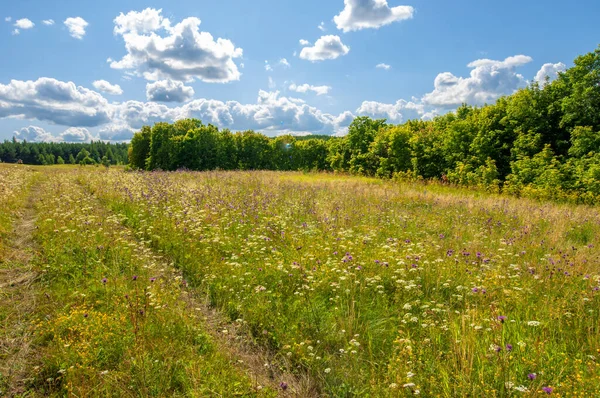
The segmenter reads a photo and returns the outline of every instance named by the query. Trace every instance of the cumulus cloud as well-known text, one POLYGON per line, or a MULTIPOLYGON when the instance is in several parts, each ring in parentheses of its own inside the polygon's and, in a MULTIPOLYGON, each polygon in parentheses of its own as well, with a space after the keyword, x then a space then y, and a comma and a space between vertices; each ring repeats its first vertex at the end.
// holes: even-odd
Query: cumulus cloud
POLYGON ((537 73, 534 79, 537 82, 541 85, 545 85, 547 81, 549 82, 555 80, 558 76, 560 72, 564 72, 567 68, 565 64, 561 62, 553 64, 551 63, 545 63, 537 73))
POLYGON ((71 127, 62 132, 58 137, 60 141, 71 142, 89 142, 93 140, 98 140, 98 137, 94 136, 88 129, 81 127, 71 127))
POLYGON ((120 61, 111 61, 110 66, 115 69, 125 69, 132 70, 150 80, 169 79, 188 82, 197 79, 207 82, 222 83, 239 80, 241 74, 233 60, 243 56, 243 49, 235 47, 230 40, 219 38, 215 40, 210 33, 199 31, 200 19, 193 17, 187 18, 172 27, 170 20, 161 15, 162 10, 148 8, 140 12, 132 11, 126 14, 121 14, 113 20, 115 24, 114 33, 123 37, 127 53, 120 61))
POLYGON ((89 142, 93 140, 98 140, 98 137, 94 136, 88 129, 80 127, 71 127, 65 130, 58 135, 54 135, 51 133, 40 127, 31 125, 31 126, 22 128, 18 131, 14 131, 14 136, 17 140, 21 141, 25 140, 29 142, 89 142))
POLYGON ((392 67, 390 65, 383 63, 381 63, 376 65, 376 68, 387 70, 388 70, 392 67))
POLYGON ((135 130, 128 126, 124 124, 111 124, 99 130, 99 139, 106 141, 129 141, 134 136, 135 130))
POLYGON ((532 58, 524 55, 509 57, 502 61, 482 59, 471 62, 467 67, 471 68, 470 77, 458 77, 449 72, 439 73, 434 82, 434 90, 423 97, 423 103, 430 105, 444 107, 456 107, 463 103, 474 105, 481 105, 492 102, 504 95, 508 95, 527 84, 525 78, 514 70, 518 67, 522 66, 532 61, 532 58))
POLYGON ((118 84, 114 84, 114 85, 109 82, 105 80, 98 80, 93 82, 93 86, 98 90, 101 92, 113 95, 121 95, 123 94, 123 90, 121 88, 118 84))
POLYGON ((68 28, 69 33, 72 37, 77 39, 82 40, 86 33, 86 29, 88 25, 89 25, 87 21, 80 17, 69 17, 64 21, 64 25, 68 28))
POLYGON ((323 95, 328 94, 332 87, 323 85, 324 86, 315 86, 307 84, 297 85, 293 83, 289 86, 289 90, 295 91, 299 93, 305 93, 309 91, 313 91, 314 92, 318 95, 323 95))
POLYGON ((281 58, 279 61, 279 65, 281 65, 288 68, 291 67, 291 66, 287 59, 285 58, 281 58))
POLYGON ((127 125, 135 129, 139 129, 144 125, 152 125, 155 123, 165 121, 173 121, 176 117, 176 112, 165 105, 154 102, 145 102, 130 100, 115 106, 115 120, 122 124, 127 125))
POLYGON ((10 22, 12 21, 12 17, 8 16, 10 17, 5 17, 4 20, 6 22, 10 22))
POLYGON ((16 28, 25 30, 33 28, 35 25, 32 21, 26 18, 24 18, 16 21, 14 25, 16 28))
POLYGON ((399 21, 410 19, 414 16, 414 9, 410 6, 401 6, 389 7, 387 0, 344 0, 344 8, 340 13, 332 19, 336 24, 337 28, 346 32, 359 30, 369 28, 378 28, 399 21))
POLYGON ((193 87, 185 86, 181 81, 164 80, 151 83, 146 84, 146 96, 149 101, 168 102, 185 102, 192 99, 195 93, 193 87))
POLYGON ((13 35, 19 35, 20 33, 19 29, 15 29, 10 33, 13 35))
POLYGON ((299 42, 301 46, 309 46, 310 44, 310 42, 309 41, 304 39, 300 39, 299 42))
POLYGON ((55 24, 55 21, 52 19, 46 19, 48 20, 43 20, 42 23, 47 26, 51 26, 55 24))
POLYGON ((50 133, 40 127, 31 125, 31 126, 21 128, 19 131, 14 131, 14 136, 18 141, 37 142, 56 142, 59 140, 50 133))
POLYGON ((412 101, 407 101, 402 99, 393 104, 389 104, 372 101, 364 101, 357 110, 357 114, 368 116, 375 118, 384 118, 394 123, 401 123, 411 119, 422 119, 428 113, 424 104, 414 97, 412 101))
POLYGON ((349 47, 343 44, 339 36, 335 35, 326 35, 318 39, 312 47, 304 47, 299 54, 300 58, 308 60, 312 62, 335 59, 346 54, 350 51, 349 47))
POLYGON ((35 81, 25 81, 13 80, 8 84, 0 84, 0 118, 7 117, 18 117, 46 121, 60 125, 75 126, 96 126, 107 123, 111 117, 111 107, 106 99, 101 94, 83 87, 77 86, 72 82, 63 82, 55 79, 43 77, 35 81))
POLYGON ((278 91, 266 91, 260 90, 256 104, 243 104, 236 101, 229 101, 225 102, 211 99, 197 99, 189 102, 182 106, 170 108, 164 105, 153 102, 128 101, 117 106, 116 113, 116 119, 133 128, 138 129, 147 124, 151 124, 162 121, 170 121, 186 118, 197 118, 220 127, 235 130, 253 129, 267 133, 293 132, 294 133, 305 132, 329 134, 341 131, 349 125, 351 121, 345 113, 338 116, 325 113, 314 107, 308 105, 300 99, 281 96, 278 91))

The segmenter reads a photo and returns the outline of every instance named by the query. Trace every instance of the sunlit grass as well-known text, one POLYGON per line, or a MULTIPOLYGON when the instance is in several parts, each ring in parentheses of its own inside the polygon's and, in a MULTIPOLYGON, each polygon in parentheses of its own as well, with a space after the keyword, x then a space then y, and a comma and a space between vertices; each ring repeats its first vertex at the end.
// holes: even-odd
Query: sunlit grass
POLYGON ((381 396, 420 393, 429 396, 497 396, 553 388, 555 394, 592 394, 600 385, 598 359, 599 340, 597 235, 600 217, 595 209, 542 203, 444 187, 403 184, 328 174, 278 173, 107 173, 80 173, 80 181, 122 217, 123 221, 172 258, 195 289, 208 293, 213 303, 235 320, 241 320, 254 338, 315 375, 324 393, 334 396, 360 395, 381 396))
POLYGON ((260 389, 214 341, 188 294, 203 295, 258 343, 300 376, 308 373, 322 396, 502 396, 517 395, 594 396, 600 387, 600 286, 598 240, 600 216, 596 208, 544 203, 437 185, 403 183, 331 174, 256 172, 219 172, 135 173, 91 167, 26 168, 2 166, 0 204, 11 211, 0 217, 6 236, 27 198, 30 184, 38 184, 37 225, 34 236, 40 248, 33 260, 41 275, 36 283, 39 295, 32 329, 39 362, 31 371, 30 392, 40 395, 254 396, 274 394, 267 388, 260 389))

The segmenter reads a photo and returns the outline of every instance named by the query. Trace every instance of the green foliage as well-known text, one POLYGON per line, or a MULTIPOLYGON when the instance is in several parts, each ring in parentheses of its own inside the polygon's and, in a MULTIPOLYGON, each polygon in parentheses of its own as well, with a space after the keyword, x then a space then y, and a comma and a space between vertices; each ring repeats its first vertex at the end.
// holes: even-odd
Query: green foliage
POLYGON ((128 151, 129 165, 133 168, 142 170, 146 168, 146 161, 149 156, 151 137, 151 127, 145 126, 139 131, 133 135, 128 151))
MULTIPOLYGON (((354 118, 345 137, 321 136, 296 137, 289 135, 271 138, 253 131, 232 133, 228 130, 220 131, 215 126, 205 126, 197 119, 180 120, 172 124, 158 123, 152 127, 144 127, 132 140, 129 156, 132 168, 174 170, 180 168, 196 170, 226 169, 255 170, 259 169, 282 170, 326 170, 386 178, 434 180, 527 196, 594 203, 600 202, 598 181, 600 137, 600 47, 595 52, 576 58, 575 66, 563 73, 555 81, 535 82, 511 95, 499 99, 495 104, 478 108, 464 104, 456 110, 429 121, 412 120, 397 126, 388 125, 384 119, 376 120, 363 116, 354 118)), ((40 155, 40 163, 52 164, 53 160, 40 155)))
POLYGON ((102 142, 80 143, 32 143, 24 141, 20 142, 14 139, 11 141, 5 141, 0 143, 0 159, 5 162, 10 163, 15 163, 20 161, 25 164, 44 165, 61 164, 58 160, 60 157, 64 163, 75 164, 79 163, 83 158, 76 160, 76 156, 84 149, 95 162, 99 162, 103 156, 108 156, 112 164, 123 164, 127 163, 127 158, 128 144, 119 143, 115 144, 102 142))

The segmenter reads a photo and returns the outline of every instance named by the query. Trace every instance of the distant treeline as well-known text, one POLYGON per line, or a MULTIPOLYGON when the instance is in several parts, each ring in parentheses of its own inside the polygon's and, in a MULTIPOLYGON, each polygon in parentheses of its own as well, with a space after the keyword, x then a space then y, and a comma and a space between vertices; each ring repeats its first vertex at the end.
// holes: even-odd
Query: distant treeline
POLYGON ((283 136, 270 138, 252 131, 234 133, 191 119, 178 121, 172 124, 158 123, 135 134, 129 149, 130 165, 135 168, 150 170, 175 170, 181 168, 196 170, 226 169, 319 170, 337 171, 388 178, 415 179, 435 179, 459 185, 472 186, 524 196, 600 204, 600 46, 596 51, 577 58, 574 66, 551 82, 534 83, 509 96, 500 98, 496 104, 479 107, 464 105, 455 111, 428 121, 409 121, 400 125, 391 125, 382 120, 359 117, 354 120, 346 137, 325 140, 320 138, 283 136))
POLYGON ((40 165, 67 164, 98 164, 103 162, 104 157, 104 164, 127 164, 128 144, 116 144, 106 143, 101 141, 88 143, 41 143, 19 142, 14 139, 11 141, 5 141, 0 144, 0 161, 10 163, 16 163, 20 161, 25 164, 40 165))

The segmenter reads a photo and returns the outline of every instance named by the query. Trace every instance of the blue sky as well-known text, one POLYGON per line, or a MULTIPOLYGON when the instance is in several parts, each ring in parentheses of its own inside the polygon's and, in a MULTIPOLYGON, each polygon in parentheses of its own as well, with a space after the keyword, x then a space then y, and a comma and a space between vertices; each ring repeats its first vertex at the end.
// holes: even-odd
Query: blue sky
POLYGON ((141 125, 193 116, 231 130, 256 129, 268 134, 343 133, 354 115, 384 117, 395 124, 413 118, 427 119, 457 107, 462 101, 477 105, 489 103, 537 78, 552 76, 570 66, 576 56, 594 50, 600 41, 596 15, 600 15, 600 2, 584 0, 568 4, 552 0, 543 1, 407 0, 307 0, 300 2, 275 0, 165 1, 55 1, 25 0, 3 4, 0 10, 0 52, 6 56, 0 64, 0 139, 18 138, 39 141, 127 140, 141 125))

